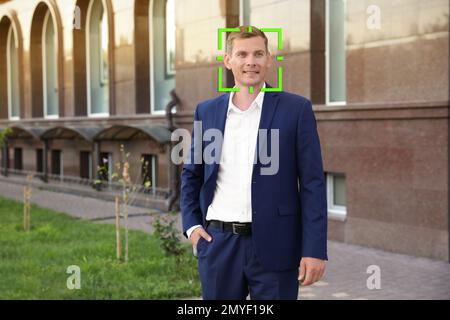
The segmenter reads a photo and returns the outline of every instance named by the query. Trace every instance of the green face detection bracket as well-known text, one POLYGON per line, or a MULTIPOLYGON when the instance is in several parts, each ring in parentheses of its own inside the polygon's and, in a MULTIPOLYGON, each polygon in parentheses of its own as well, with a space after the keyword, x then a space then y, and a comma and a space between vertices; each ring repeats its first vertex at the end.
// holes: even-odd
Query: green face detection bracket
MULTIPOLYGON (((241 90, 238 88, 226 88, 222 86, 223 67, 218 67, 217 77, 218 81, 218 92, 238 92, 241 90)), ((223 47, 222 42, 222 33, 233 32, 240 32, 240 28, 218 28, 218 50, 222 50, 223 47)), ((261 88, 261 92, 278 92, 282 91, 282 68, 281 65, 278 69, 278 87, 274 88, 261 88)), ((270 32, 276 32, 278 36, 278 50, 282 50, 282 28, 261 28, 260 30, 265 33, 270 32)), ((223 61, 225 57, 221 56, 217 56, 216 59, 218 61, 223 61)), ((279 61, 283 61, 285 57, 281 56, 277 56, 276 59, 279 61)), ((249 88, 249 93, 253 93, 254 89, 252 85, 249 88)), ((252 32, 252 28, 250 25, 248 28, 248 32, 252 32)))

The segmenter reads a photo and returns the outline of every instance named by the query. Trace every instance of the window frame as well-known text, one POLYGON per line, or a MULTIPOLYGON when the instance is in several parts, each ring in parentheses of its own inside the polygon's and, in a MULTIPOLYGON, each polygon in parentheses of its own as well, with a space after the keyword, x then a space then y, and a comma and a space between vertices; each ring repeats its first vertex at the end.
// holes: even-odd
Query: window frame
MULTIPOLYGON (((102 3, 102 18, 104 18, 99 21, 99 35, 100 39, 99 62, 100 60, 99 67, 99 71, 100 85, 101 87, 108 86, 109 84, 109 75, 108 68, 109 64, 109 60, 108 58, 106 72, 105 74, 105 69, 103 66, 104 59, 103 56, 103 40, 104 42, 103 35, 103 23, 107 24, 106 25, 107 30, 108 29, 108 25, 106 13, 106 12, 104 7, 102 3)), ((107 32, 106 37, 108 38, 109 29, 107 32)), ((109 55, 109 48, 107 48, 108 52, 109 55)))
POLYGON ((15 121, 20 120, 20 96, 15 98, 19 99, 18 103, 19 111, 18 109, 19 116, 12 116, 13 107, 12 103, 13 99, 13 92, 12 73, 15 70, 11 70, 12 65, 11 49, 12 42, 11 38, 12 38, 14 34, 14 45, 17 50, 16 41, 16 36, 11 23, 8 31, 7 40, 6 56, 7 62, 7 90, 8 102, 7 100, 8 108, 8 120, 15 121))
POLYGON ((347 204, 344 206, 334 204, 334 180, 335 176, 339 175, 344 177, 345 185, 346 190, 346 178, 345 174, 337 173, 326 173, 327 185, 327 205, 328 217, 336 220, 345 221, 347 217, 347 204))
MULTIPOLYGON (((58 86, 58 66, 56 62, 58 54, 57 50, 56 30, 53 19, 51 16, 50 10, 47 10, 43 20, 42 37, 41 44, 42 42, 42 68, 43 90, 43 117, 46 119, 58 119, 60 115, 57 108, 57 114, 52 115, 48 115, 47 84, 47 51, 46 44, 47 46, 46 37, 47 33, 48 23, 52 23, 54 31, 54 45, 55 53, 54 51, 55 59, 55 81, 58 86)), ((58 94, 60 88, 56 87, 57 106, 59 108, 59 98, 58 94)))
POLYGON ((165 15, 164 19, 165 27, 165 67, 166 79, 174 77, 176 73, 175 60, 176 56, 176 28, 175 5, 174 0, 166 0, 165 5, 165 15), (168 13, 167 15, 169 4, 170 1, 173 5, 174 12, 173 13, 174 32, 173 37, 174 42, 173 63, 173 68, 171 68, 171 62, 170 53, 171 53, 168 39, 169 29, 169 19, 167 19, 168 13))
MULTIPOLYGON (((87 117, 92 118, 105 118, 110 116, 111 109, 110 92, 110 88, 109 88, 110 83, 109 78, 110 76, 108 72, 108 83, 103 83, 101 79, 103 75, 101 63, 99 65, 99 77, 101 86, 106 85, 108 86, 108 89, 106 93, 108 96, 107 112, 92 113, 91 88, 91 45, 90 41, 91 29, 91 22, 92 10, 95 1, 91 0, 88 6, 86 18, 86 25, 85 36, 86 46, 85 44, 86 52, 85 51, 86 59, 86 84, 87 88, 86 92, 87 100, 87 117)), ((103 1, 104 0, 100 0, 106 20, 108 24, 108 58, 109 58, 110 50, 109 37, 110 32, 107 14, 107 9, 103 1)), ((100 42, 99 52, 100 62, 104 59, 101 58, 102 52, 101 43, 100 42)), ((99 20, 99 25, 100 41, 101 39, 101 26, 99 20)), ((108 59, 108 68, 110 63, 109 59, 108 59)))
MULTIPOLYGON (((154 22, 155 24, 154 14, 155 12, 154 7, 157 1, 150 1, 148 17, 149 17, 148 21, 149 39, 149 49, 150 59, 149 63, 150 91, 149 89, 150 97, 150 114, 155 115, 165 115, 165 109, 157 110, 155 108, 155 101, 156 103, 155 94, 155 56, 154 47, 155 43, 154 30, 154 22)), ((165 80, 175 79, 176 69, 174 75, 167 75, 167 65, 168 64, 167 57, 167 34, 166 36, 167 28, 167 16, 166 12, 167 6, 167 0, 164 0, 164 25, 163 29, 165 33, 164 38, 164 65, 164 76, 165 80)), ((175 42, 176 40, 176 34, 175 36, 175 42)), ((176 15, 175 20, 176 22, 176 15)), ((176 57, 176 50, 175 55, 176 57)))

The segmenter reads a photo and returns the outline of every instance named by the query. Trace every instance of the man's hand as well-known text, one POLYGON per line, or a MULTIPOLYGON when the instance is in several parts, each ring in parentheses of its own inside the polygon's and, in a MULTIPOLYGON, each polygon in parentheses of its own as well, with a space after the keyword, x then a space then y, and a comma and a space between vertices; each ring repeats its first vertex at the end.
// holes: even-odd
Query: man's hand
POLYGON ((306 286, 310 285, 320 280, 323 276, 325 269, 325 261, 320 259, 309 257, 303 257, 300 262, 299 273, 300 273, 299 278, 301 285, 306 286))
POLYGON ((198 246, 197 245, 198 240, 199 242, 200 237, 202 237, 209 242, 212 240, 211 236, 205 231, 203 227, 199 227, 195 229, 194 229, 191 234, 189 239, 194 247, 198 246))

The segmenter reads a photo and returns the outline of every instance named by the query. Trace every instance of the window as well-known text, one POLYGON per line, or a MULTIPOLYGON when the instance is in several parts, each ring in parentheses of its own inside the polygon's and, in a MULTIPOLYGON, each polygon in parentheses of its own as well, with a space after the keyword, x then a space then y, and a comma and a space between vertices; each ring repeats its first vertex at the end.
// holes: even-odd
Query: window
POLYGON ((7 76, 8 116, 10 120, 18 120, 20 116, 20 105, 19 84, 18 53, 16 40, 13 28, 10 26, 7 38, 7 76))
POLYGON ((175 86, 175 11, 174 0, 169 0, 165 1, 154 1, 150 8, 153 12, 149 13, 151 24, 149 30, 152 30, 150 45, 151 65, 150 64, 151 80, 151 99, 152 112, 163 112, 170 99, 170 92, 175 86))
POLYGON ((100 45, 99 56, 98 58, 100 62, 99 66, 100 70, 99 69, 100 77, 100 82, 101 86, 108 86, 108 29, 107 20, 104 12, 102 9, 101 17, 99 23, 99 28, 100 32, 99 33, 100 39, 99 41, 100 45))
POLYGON ((62 179, 63 175, 63 161, 62 154, 61 150, 52 150, 51 153, 51 173, 54 175, 59 175, 62 179))
POLYGON ((142 154, 141 159, 143 160, 142 162, 141 175, 142 179, 142 183, 145 184, 146 182, 150 182, 151 184, 150 186, 152 189, 154 193, 157 186, 157 157, 156 155, 146 154, 142 154))
POLYGON ((23 161, 22 152, 22 148, 14 148, 14 169, 17 170, 23 170, 23 161))
POLYGON ((109 37, 108 22, 106 12, 101 1, 90 1, 87 16, 88 18, 86 43, 87 69, 87 90, 88 114, 91 116, 105 116, 109 115, 109 61, 108 54, 109 37))
POLYGON ((328 213, 329 217, 334 218, 341 220, 345 220, 346 216, 346 196, 345 175, 341 174, 337 174, 327 173, 327 193, 328 209, 328 213))
POLYGON ((250 18, 250 0, 240 0, 240 25, 251 25, 250 18))
POLYGON ((57 70, 57 48, 54 23, 49 10, 48 10, 45 16, 43 25, 42 42, 43 72, 43 95, 44 117, 49 118, 54 118, 58 117, 58 93, 57 70))
POLYGON ((346 5, 346 0, 326 0, 326 85, 326 103, 329 105, 344 105, 346 100, 346 58, 345 27, 346 5))
POLYGON ((176 45, 175 32, 175 13, 174 0, 168 0, 166 3, 166 35, 166 74, 169 76, 175 76, 175 49, 176 45))
POLYGON ((87 179, 91 179, 92 177, 92 162, 91 153, 88 151, 81 151, 80 154, 80 178, 87 179))

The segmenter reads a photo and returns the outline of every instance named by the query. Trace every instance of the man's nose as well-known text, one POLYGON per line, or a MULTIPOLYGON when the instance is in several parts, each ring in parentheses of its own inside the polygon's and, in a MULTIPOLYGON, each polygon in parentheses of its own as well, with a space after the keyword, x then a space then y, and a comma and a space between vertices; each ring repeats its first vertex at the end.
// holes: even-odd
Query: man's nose
POLYGON ((255 60, 253 56, 254 55, 249 55, 246 60, 246 65, 249 66, 255 66, 255 60))

